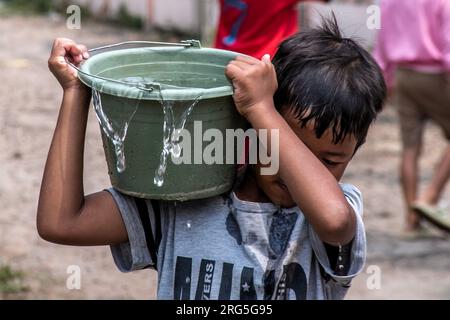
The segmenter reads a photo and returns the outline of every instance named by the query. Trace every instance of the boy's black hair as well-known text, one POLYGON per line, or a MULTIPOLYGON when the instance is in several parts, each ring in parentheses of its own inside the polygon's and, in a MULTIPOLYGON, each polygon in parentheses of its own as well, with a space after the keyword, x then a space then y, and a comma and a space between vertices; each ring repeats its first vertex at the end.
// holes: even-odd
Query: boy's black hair
POLYGON ((354 135, 358 142, 356 149, 364 143, 370 125, 375 119, 377 114, 382 108, 386 95, 386 85, 381 71, 377 64, 370 54, 353 40, 342 36, 333 13, 331 19, 324 19, 321 27, 298 33, 283 41, 273 59, 273 63, 276 69, 278 81, 278 89, 275 94, 274 101, 278 110, 283 107, 289 107, 303 128, 310 120, 314 120, 314 129, 316 135, 319 139, 328 128, 332 128, 333 138, 333 143, 337 144, 343 141, 347 135, 354 135))

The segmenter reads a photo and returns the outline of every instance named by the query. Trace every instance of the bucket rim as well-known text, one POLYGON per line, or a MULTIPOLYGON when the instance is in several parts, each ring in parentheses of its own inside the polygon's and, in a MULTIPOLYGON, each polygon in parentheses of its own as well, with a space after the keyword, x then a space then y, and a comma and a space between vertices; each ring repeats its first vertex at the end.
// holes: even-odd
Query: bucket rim
MULTIPOLYGON (((126 54, 141 54, 151 52, 159 53, 164 52, 184 52, 189 53, 193 52, 204 55, 220 55, 231 61, 240 54, 232 51, 211 48, 173 47, 161 46, 163 47, 151 47, 123 49, 105 52, 97 54, 84 61, 80 67, 81 72, 78 72, 78 77, 80 81, 92 89, 99 91, 100 93, 107 94, 124 98, 148 100, 161 100, 161 92, 164 100, 171 101, 192 100, 199 99, 217 98, 226 96, 230 96, 234 93, 233 88, 228 79, 228 85, 209 88, 171 88, 171 86, 163 87, 160 94, 158 89, 154 88, 147 90, 131 84, 122 84, 115 79, 108 81, 99 79, 96 77, 107 71, 115 68, 104 69, 96 74, 92 72, 93 67, 96 63, 119 56, 126 54)), ((196 62, 191 64, 218 66, 225 69, 225 65, 221 65, 204 62, 196 62)))

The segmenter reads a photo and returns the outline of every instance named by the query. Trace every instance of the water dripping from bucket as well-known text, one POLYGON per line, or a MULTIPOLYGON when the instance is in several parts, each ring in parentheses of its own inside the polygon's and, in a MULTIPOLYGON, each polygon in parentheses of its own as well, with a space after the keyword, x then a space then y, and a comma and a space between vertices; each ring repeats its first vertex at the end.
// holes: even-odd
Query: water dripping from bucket
POLYGON ((120 128, 116 128, 113 124, 109 119, 104 111, 101 100, 101 95, 98 90, 93 89, 92 91, 94 108, 97 119, 103 131, 113 144, 116 157, 116 168, 117 172, 121 173, 125 171, 126 167, 126 161, 124 148, 124 144, 129 126, 131 121, 138 109, 139 105, 140 99, 137 99, 136 105, 133 110, 128 117, 126 121, 118 126, 120 128))
POLYGON ((168 158, 170 154, 177 159, 181 156, 180 135, 185 126, 187 119, 192 112, 194 107, 200 101, 202 94, 198 95, 194 100, 189 100, 177 102, 178 103, 182 103, 185 108, 180 116, 177 118, 174 113, 174 101, 169 101, 164 99, 163 94, 164 90, 160 90, 160 102, 163 108, 164 119, 163 122, 163 147, 160 156, 160 162, 158 167, 155 171, 154 184, 159 187, 162 187, 164 183, 164 177, 167 167, 168 158))

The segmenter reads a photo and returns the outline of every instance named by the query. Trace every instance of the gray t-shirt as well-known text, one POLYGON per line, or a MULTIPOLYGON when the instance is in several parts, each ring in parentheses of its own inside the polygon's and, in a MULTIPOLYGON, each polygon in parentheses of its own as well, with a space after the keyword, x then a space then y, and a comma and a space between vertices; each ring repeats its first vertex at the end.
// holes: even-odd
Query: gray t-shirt
POLYGON ((182 202, 170 202, 138 199, 123 194, 112 188, 108 189, 117 203, 128 233, 129 241, 111 248, 115 263, 121 271, 126 272, 151 267, 158 271, 158 299, 343 299, 351 281, 363 268, 366 254, 366 243, 364 226, 362 220, 362 194, 352 185, 340 184, 345 196, 356 213, 357 227, 356 234, 351 244, 338 249, 325 244, 319 238, 298 207, 282 209, 270 203, 256 203, 239 200, 234 193, 205 199, 182 202))

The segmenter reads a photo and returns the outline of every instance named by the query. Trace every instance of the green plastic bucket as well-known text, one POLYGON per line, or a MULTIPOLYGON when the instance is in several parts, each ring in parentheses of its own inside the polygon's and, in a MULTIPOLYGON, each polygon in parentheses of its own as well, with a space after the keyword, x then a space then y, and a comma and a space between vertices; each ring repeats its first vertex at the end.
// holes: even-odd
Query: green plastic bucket
MULTIPOLYGON (((116 147, 110 137, 101 129, 102 138, 111 184, 121 192, 137 197, 167 200, 186 200, 211 197, 229 191, 234 183, 236 165, 217 163, 210 164, 200 163, 195 164, 193 158, 191 163, 174 164, 169 154, 162 187, 154 184, 155 172, 160 164, 163 145, 163 133, 164 115, 162 101, 172 104, 174 116, 178 116, 197 99, 196 103, 183 128, 194 136, 194 121, 201 121, 202 132, 213 128, 222 132, 224 138, 226 129, 244 129, 245 121, 236 111, 232 98, 233 90, 224 74, 225 66, 238 54, 228 51, 198 47, 194 46, 170 46, 123 49, 96 54, 82 64, 79 75, 81 81, 96 91, 101 103, 103 112, 112 123, 118 124, 117 128, 129 121, 123 147, 123 152, 126 166, 120 170, 117 164, 119 157, 116 147), (122 84, 131 77, 142 77, 153 79, 145 85, 122 84)), ((202 141, 202 151, 209 142, 202 141)), ((194 142, 190 154, 194 155, 194 142)))

